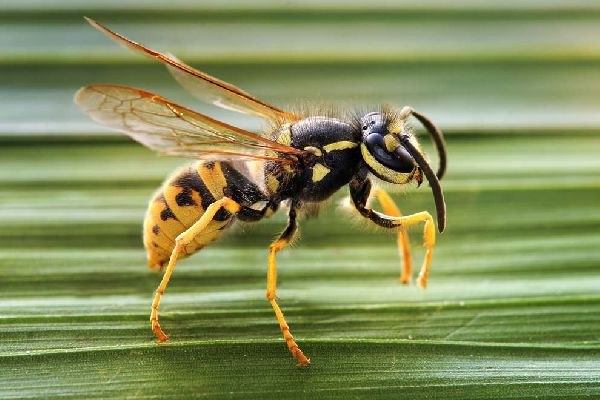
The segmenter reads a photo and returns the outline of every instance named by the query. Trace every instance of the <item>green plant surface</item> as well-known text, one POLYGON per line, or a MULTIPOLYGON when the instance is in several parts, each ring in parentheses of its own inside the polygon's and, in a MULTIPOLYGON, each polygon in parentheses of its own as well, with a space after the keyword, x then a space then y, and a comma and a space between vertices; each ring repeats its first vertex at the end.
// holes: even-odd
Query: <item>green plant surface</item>
MULTIPOLYGON (((447 182, 448 230, 438 238, 430 286, 427 290, 398 284, 399 259, 390 234, 362 229, 356 219, 332 203, 318 219, 305 222, 301 241, 280 255, 280 298, 294 332, 313 363, 308 369, 298 369, 285 348, 271 310, 264 297, 267 244, 285 222, 282 215, 235 232, 224 241, 180 263, 161 307, 162 322, 173 337, 167 345, 155 345, 148 321, 149 301, 160 276, 146 270, 139 232, 146 199, 165 173, 180 161, 157 157, 133 143, 17 144, 2 146, 0 166, 7 189, 0 194, 3 252, 0 267, 3 284, 0 301, 2 397, 53 396, 184 397, 193 394, 245 397, 310 397, 319 393, 340 397, 367 395, 393 398, 400 394, 416 398, 505 396, 530 397, 551 393, 575 398, 598 393, 600 306, 599 239, 597 201, 599 197, 597 139, 564 136, 535 139, 516 137, 491 140, 454 139, 449 146, 454 161, 447 182), (576 159, 570 170, 581 179, 564 185, 549 169, 554 159, 576 159), (510 166, 510 160, 524 160, 522 167, 510 166)), ((395 196, 406 212, 431 207, 430 195, 425 187, 395 196)), ((412 229, 415 259, 420 260, 419 229, 412 229)))
MULTIPOLYGON (((442 2, 329 2, 192 2, 187 0, 139 2, 134 0, 106 2, 7 0, 0 12, 0 398, 259 398, 263 399, 366 398, 454 399, 523 398, 600 398, 600 129, 599 98, 600 10, 595 2, 454 2, 453 8, 442 2), (275 104, 286 106, 306 101, 369 110, 380 103, 411 104, 432 117, 447 132, 449 169, 442 183, 448 208, 447 231, 438 235, 428 289, 399 284, 400 261, 394 235, 374 228, 342 205, 347 189, 340 190, 315 219, 302 221, 299 241, 278 255, 280 304, 302 349, 312 359, 309 368, 298 368, 286 348, 272 310, 265 298, 268 245, 286 225, 284 211, 256 224, 240 224, 216 244, 179 263, 160 307, 161 324, 171 337, 167 343, 156 345, 149 323, 150 303, 161 276, 147 268, 140 230, 148 199, 170 172, 187 161, 157 156, 121 135, 91 123, 72 103, 73 92, 87 83, 118 83, 150 89, 243 128, 261 128, 258 121, 196 103, 170 80, 165 70, 116 46, 84 23, 81 15, 96 17, 147 45, 174 52, 203 69, 275 104)), ((405 214, 435 208, 428 185, 389 189, 405 214)), ((410 229, 415 268, 420 267, 422 226, 410 229)), ((425 135, 420 136, 434 163, 436 158, 425 135)))

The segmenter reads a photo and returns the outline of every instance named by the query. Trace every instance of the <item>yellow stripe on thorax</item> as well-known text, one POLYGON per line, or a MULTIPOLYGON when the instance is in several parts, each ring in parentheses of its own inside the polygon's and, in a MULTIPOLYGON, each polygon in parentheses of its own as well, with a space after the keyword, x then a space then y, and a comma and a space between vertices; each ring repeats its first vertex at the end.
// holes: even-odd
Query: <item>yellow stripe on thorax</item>
POLYGON ((322 147, 325 152, 329 152, 337 150, 342 150, 354 148, 358 146, 358 143, 350 141, 339 141, 337 142, 333 142, 322 147))
POLYGON ((314 182, 318 182, 322 180, 330 171, 330 169, 319 163, 316 163, 313 168, 312 181, 314 182))

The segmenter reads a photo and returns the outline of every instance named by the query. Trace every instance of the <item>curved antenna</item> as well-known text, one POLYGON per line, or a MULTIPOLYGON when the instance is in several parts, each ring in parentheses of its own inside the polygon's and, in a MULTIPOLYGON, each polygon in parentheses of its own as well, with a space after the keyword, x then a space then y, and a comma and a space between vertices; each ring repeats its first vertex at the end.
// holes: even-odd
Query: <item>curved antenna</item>
POLYGON ((402 134, 400 137, 400 141, 402 145, 414 159, 425 175, 429 183, 432 190, 436 208, 436 213, 438 226, 438 230, 440 233, 444 231, 446 223, 446 207, 443 192, 438 178, 431 168, 431 167, 419 151, 410 141, 410 134, 402 134))
POLYGON ((436 147, 439 159, 439 167, 436 175, 439 180, 441 180, 446 171, 447 161, 447 156, 445 142, 443 134, 439 128, 427 117, 425 115, 418 112, 411 107, 406 107, 401 110, 401 115, 405 115, 407 117, 411 115, 415 117, 426 129, 430 135, 436 147))

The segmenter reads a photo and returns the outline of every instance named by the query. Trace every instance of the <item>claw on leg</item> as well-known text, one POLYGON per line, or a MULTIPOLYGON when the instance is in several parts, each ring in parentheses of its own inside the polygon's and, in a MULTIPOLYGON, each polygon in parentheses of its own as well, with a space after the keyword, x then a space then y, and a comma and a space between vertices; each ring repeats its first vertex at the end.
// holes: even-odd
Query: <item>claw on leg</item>
POLYGON ((427 282, 430 269, 431 262, 433 254, 433 250, 435 245, 435 229, 433 221, 430 215, 429 218, 425 221, 424 232, 424 246, 426 247, 426 251, 424 259, 417 281, 418 285, 423 288, 427 288, 427 282))
POLYGON ((278 320, 286 344, 292 355, 298 362, 300 366, 306 366, 310 364, 310 359, 306 357, 302 351, 297 344, 291 332, 275 299, 270 299, 269 301, 271 304, 278 320))
POLYGON ((153 319, 155 320, 151 320, 152 330, 156 336, 157 342, 161 343, 167 341, 169 337, 167 334, 165 334, 157 320, 153 319))
POLYGON ((152 303, 150 319, 152 329, 159 343, 167 341, 169 337, 162 329, 158 320, 158 310, 161 298, 164 293, 173 271, 178 257, 181 251, 182 246, 181 246, 179 237, 178 237, 166 270, 161 282, 155 293, 155 295, 152 303))

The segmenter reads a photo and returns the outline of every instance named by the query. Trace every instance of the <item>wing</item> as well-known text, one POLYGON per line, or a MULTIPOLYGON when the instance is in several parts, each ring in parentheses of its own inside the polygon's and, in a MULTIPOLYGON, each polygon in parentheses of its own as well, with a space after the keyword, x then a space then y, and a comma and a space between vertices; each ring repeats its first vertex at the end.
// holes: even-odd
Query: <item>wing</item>
POLYGON ((188 91, 201 100, 223 108, 261 117, 274 121, 286 121, 291 122, 300 119, 295 114, 286 112, 264 102, 244 91, 234 86, 191 67, 182 62, 173 56, 160 53, 150 49, 111 30, 92 19, 85 17, 90 24, 120 44, 136 52, 155 59, 165 64, 172 76, 188 91))
POLYGON ((80 89, 75 96, 75 102, 95 121, 101 124, 124 132, 135 140, 153 150, 162 154, 201 159, 224 160, 239 159, 243 160, 256 159, 272 160, 281 162, 294 163, 304 152, 216 120, 176 104, 156 94, 135 88, 113 85, 92 85, 80 89))

